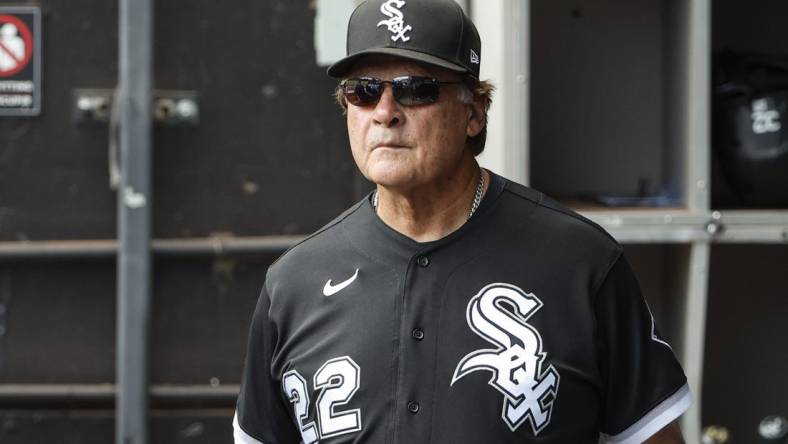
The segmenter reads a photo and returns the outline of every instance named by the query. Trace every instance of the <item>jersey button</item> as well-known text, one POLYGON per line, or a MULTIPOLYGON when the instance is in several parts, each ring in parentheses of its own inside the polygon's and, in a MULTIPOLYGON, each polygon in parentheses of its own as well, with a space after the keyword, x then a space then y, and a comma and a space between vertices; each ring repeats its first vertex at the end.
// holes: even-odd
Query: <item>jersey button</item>
POLYGON ((412 336, 415 340, 419 341, 423 340, 425 335, 423 330, 419 328, 417 328, 412 331, 412 336))
POLYGON ((426 256, 420 256, 417 260, 418 265, 421 267, 425 267, 429 266, 430 262, 429 258, 426 256))
POLYGON ((414 414, 418 413, 418 412, 420 408, 419 403, 414 401, 410 401, 407 405, 408 410, 412 413, 414 414))

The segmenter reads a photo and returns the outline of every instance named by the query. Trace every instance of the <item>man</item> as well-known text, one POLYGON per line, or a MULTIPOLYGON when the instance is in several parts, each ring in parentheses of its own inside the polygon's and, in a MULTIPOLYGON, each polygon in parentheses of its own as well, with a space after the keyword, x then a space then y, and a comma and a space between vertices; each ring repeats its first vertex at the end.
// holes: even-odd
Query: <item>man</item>
POLYGON ((472 22, 452 0, 368 0, 357 8, 349 21, 348 56, 329 68, 328 74, 341 80, 337 95, 346 112, 351 152, 362 174, 377 185, 374 192, 282 256, 269 268, 252 324, 247 358, 234 426, 236 443, 597 443, 683 443, 675 420, 691 403, 685 377, 668 344, 660 338, 620 245, 599 227, 538 192, 481 169, 474 158, 483 149, 491 86, 479 81, 480 39, 472 22))

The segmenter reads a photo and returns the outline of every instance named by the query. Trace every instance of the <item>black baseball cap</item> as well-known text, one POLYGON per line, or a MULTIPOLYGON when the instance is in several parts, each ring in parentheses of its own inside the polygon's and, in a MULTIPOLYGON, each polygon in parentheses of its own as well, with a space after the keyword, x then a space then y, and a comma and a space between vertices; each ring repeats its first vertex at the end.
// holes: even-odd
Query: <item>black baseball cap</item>
POLYGON ((361 57, 374 54, 390 55, 438 66, 451 70, 470 74, 477 78, 479 74, 481 51, 481 40, 475 25, 454 0, 367 0, 360 4, 351 15, 348 26, 347 37, 347 56, 330 66, 327 71, 328 76, 341 79, 361 57))

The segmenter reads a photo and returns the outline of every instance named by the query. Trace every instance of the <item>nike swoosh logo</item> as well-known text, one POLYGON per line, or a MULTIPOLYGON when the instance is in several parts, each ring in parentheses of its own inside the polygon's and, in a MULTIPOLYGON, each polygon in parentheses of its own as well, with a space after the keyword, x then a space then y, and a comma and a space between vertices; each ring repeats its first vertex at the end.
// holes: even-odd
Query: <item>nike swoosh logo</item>
POLYGON ((349 278, 335 285, 331 285, 331 279, 328 280, 325 287, 323 287, 323 296, 330 296, 334 295, 338 293, 354 282, 358 276, 358 268, 356 268, 356 272, 349 278))
POLYGON ((359 269, 356 269, 354 275, 348 279, 342 282, 332 286, 331 279, 327 281, 323 289, 324 296, 331 296, 337 293, 345 288, 355 281, 358 275, 359 269))

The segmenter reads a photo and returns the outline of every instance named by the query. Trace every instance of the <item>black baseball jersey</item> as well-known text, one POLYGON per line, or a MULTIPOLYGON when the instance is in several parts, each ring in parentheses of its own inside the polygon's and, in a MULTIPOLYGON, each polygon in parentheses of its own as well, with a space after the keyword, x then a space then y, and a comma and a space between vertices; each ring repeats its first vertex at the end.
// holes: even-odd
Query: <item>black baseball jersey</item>
POLYGON ((377 217, 368 197, 287 252, 269 268, 252 323, 244 374, 234 423, 236 443, 537 443, 640 443, 683 413, 691 403, 686 378, 669 345, 661 339, 638 283, 617 242, 600 227, 536 191, 490 173, 490 186, 477 212, 460 229, 437 241, 419 243, 392 229, 377 217))

